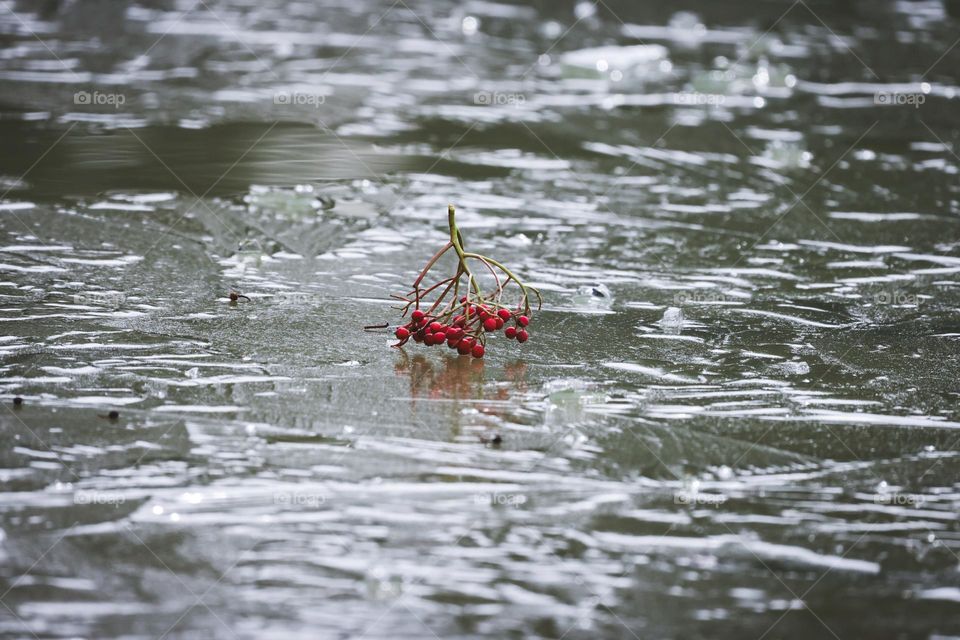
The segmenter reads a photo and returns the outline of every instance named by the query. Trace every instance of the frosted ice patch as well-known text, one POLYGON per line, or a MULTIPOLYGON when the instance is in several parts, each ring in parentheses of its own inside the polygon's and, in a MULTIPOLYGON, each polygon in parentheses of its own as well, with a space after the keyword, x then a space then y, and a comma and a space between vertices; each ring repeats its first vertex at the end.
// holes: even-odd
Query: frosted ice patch
POLYGON ((665 311, 659 322, 661 329, 667 333, 678 333, 683 327, 685 319, 682 309, 678 307, 668 307, 665 311))
POLYGON ((800 361, 787 361, 789 362, 777 363, 770 368, 784 375, 805 375, 810 373, 810 367, 806 362, 800 361))
POLYGON ((31 209, 37 206, 33 203, 29 202, 13 202, 9 203, 0 203, 0 211, 11 211, 31 209))
POLYGON ((580 307, 608 309, 612 306, 614 299, 608 287, 603 284, 580 286, 575 293, 571 296, 571 303, 576 307, 580 307))

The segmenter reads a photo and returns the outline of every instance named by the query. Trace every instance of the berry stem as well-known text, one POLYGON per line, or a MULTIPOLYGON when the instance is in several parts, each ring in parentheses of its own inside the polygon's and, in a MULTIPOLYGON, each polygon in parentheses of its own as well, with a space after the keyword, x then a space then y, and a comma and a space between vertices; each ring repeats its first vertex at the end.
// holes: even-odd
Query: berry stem
POLYGON ((537 296, 539 302, 538 309, 542 306, 542 298, 538 290, 532 287, 526 285, 514 274, 506 267, 496 260, 474 253, 464 253, 462 258, 474 258, 493 265, 500 269, 522 289, 525 304, 525 308, 528 312, 530 310, 528 290, 533 291, 537 296))
POLYGON ((449 242, 430 259, 413 284, 415 290, 419 288, 419 285, 432 267, 448 250, 454 246, 453 242, 449 242))

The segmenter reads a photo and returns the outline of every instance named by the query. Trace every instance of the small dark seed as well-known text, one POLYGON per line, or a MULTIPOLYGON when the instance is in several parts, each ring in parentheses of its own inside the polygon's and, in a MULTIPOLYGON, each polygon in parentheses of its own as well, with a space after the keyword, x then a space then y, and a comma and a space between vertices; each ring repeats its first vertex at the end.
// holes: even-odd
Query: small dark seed
POLYGON ((491 440, 491 444, 499 446, 502 442, 502 438, 499 434, 495 434, 491 440))
POLYGON ((108 413, 108 418, 112 420, 115 420, 119 418, 119 413, 117 410, 113 410, 108 413))
POLYGON ((18 396, 13 398, 13 404, 16 406, 21 406, 23 403, 23 398, 18 396))
POLYGON ((229 297, 230 300, 234 302, 238 301, 240 295, 236 292, 230 292, 229 297))

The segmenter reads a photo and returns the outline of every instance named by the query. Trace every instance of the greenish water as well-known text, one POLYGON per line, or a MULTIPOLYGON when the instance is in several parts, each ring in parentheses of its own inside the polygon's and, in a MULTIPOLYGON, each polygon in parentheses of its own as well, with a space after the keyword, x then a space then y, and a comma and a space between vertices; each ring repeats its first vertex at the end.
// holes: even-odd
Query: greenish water
POLYGON ((630 3, 348 2, 13 2, 0 0, 0 345, 0 638, 960 638, 960 410, 960 216, 957 16, 952 2, 684 3, 671 8, 630 3), (393 351, 388 333, 362 332, 365 324, 397 321, 387 296, 403 291, 445 238, 449 201, 471 249, 505 260, 546 296, 523 347, 494 338, 482 362, 416 346, 393 351), (231 305, 231 289, 251 298, 231 305))

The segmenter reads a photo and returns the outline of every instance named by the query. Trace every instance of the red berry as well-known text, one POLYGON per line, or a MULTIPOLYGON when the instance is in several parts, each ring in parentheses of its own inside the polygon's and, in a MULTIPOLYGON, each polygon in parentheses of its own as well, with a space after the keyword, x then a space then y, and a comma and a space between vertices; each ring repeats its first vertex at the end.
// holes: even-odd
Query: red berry
POLYGON ((511 326, 506 328, 505 333, 506 338, 511 339, 515 338, 517 334, 517 330, 516 327, 511 326))
POLYGON ((518 323, 522 326, 524 327, 528 326, 529 322, 529 318, 524 315, 522 315, 517 318, 518 323))
POLYGON ((425 331, 421 329, 414 333, 413 336, 414 341, 418 343, 422 343, 425 341, 426 335, 425 331))
POLYGON ((483 325, 485 330, 489 332, 496 331, 497 327, 496 319, 492 317, 487 317, 484 321, 483 325))
POLYGON ((407 328, 403 327, 397 327, 395 334, 398 340, 404 340, 410 337, 410 332, 407 328))
POLYGON ((455 337, 452 337, 448 338, 447 343, 449 348, 454 349, 458 347, 460 340, 459 338, 455 337))
POLYGON ((424 319, 425 315, 420 309, 414 311, 411 315, 411 319, 415 322, 419 323, 420 321, 424 319))
POLYGON ((521 329, 516 335, 516 338, 519 343, 524 343, 529 337, 529 333, 525 330, 521 329))
POLYGON ((456 326, 461 327, 465 324, 465 318, 463 315, 459 315, 454 318, 452 325, 456 326))
POLYGON ((466 355, 470 353, 473 346, 465 340, 461 340, 457 346, 458 353, 461 355, 466 355))
POLYGON ((443 325, 439 322, 434 321, 430 323, 428 328, 430 332, 435 332, 440 331, 443 329, 443 325))
POLYGON ((472 349, 472 356, 475 358, 482 358, 485 352, 484 346, 480 344, 475 344, 472 349))
POLYGON ((496 317, 492 319, 494 319, 496 324, 496 329, 499 330, 504 327, 504 321, 501 317, 496 317))
POLYGON ((497 313, 498 316, 504 321, 506 321, 510 319, 511 315, 512 315, 510 311, 506 309, 500 309, 497 313))

